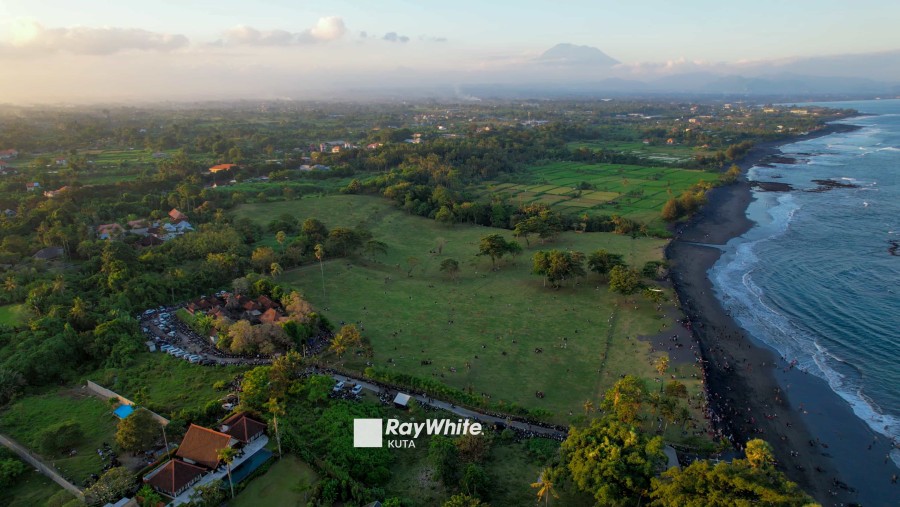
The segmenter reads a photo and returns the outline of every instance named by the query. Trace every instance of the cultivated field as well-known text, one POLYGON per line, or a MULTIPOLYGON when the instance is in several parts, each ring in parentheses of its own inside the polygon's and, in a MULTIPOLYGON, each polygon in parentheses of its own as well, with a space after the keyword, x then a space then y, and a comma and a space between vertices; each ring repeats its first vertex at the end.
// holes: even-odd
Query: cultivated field
POLYGON ((669 168, 606 164, 589 164, 577 162, 552 162, 542 165, 531 166, 526 172, 515 174, 510 182, 488 182, 485 194, 506 194, 513 202, 546 204, 565 214, 618 215, 655 225, 661 225, 660 212, 665 202, 673 196, 677 196, 700 180, 711 181, 716 179, 715 175, 701 171, 669 168), (588 188, 579 189, 584 182, 588 188))
POLYGON ((511 239, 511 232, 476 226, 447 227, 430 220, 404 214, 382 199, 366 196, 338 195, 267 204, 250 204, 239 207, 235 213, 263 224, 282 213, 290 213, 299 218, 317 217, 328 226, 364 226, 388 246, 388 255, 376 259, 336 259, 324 263, 325 292, 318 264, 287 271, 278 281, 297 288, 335 324, 358 322, 374 347, 374 358, 345 357, 346 367, 362 371, 368 363, 428 378, 435 378, 451 386, 486 395, 494 403, 511 403, 553 411, 558 420, 568 420, 570 412, 577 416, 585 400, 595 400, 623 374, 632 373, 647 377, 655 376, 650 363, 648 343, 634 339, 639 335, 652 335, 673 325, 676 313, 669 307, 660 312, 640 296, 625 298, 610 293, 595 274, 590 275, 577 286, 568 285, 559 290, 543 287, 542 278, 531 274, 531 257, 538 249, 570 249, 588 253, 601 248, 623 254, 627 263, 638 267, 648 260, 660 259, 664 241, 650 238, 636 238, 604 233, 564 233, 555 241, 542 246, 535 241, 518 258, 499 261, 497 271, 492 271, 490 258, 476 257, 480 237, 498 232, 511 239), (457 282, 438 270, 441 260, 455 258, 462 268, 457 282), (446 243, 441 254, 433 253, 441 241, 446 243), (545 392, 544 399, 536 399, 535 391, 545 392))
POLYGON ((587 148, 593 150, 606 150, 638 156, 648 160, 670 164, 678 164, 687 162, 697 155, 711 156, 714 151, 683 145, 651 145, 638 141, 589 140, 591 141, 580 141, 568 143, 569 149, 587 148))

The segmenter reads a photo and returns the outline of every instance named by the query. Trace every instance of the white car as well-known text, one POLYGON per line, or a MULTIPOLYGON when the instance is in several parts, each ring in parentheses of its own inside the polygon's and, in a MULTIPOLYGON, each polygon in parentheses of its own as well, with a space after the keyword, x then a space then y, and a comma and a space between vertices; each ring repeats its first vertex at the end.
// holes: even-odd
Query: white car
POLYGON ((359 395, 361 392, 363 388, 363 386, 359 384, 357 384, 351 389, 351 393, 354 395, 359 395))
POLYGON ((175 347, 169 344, 165 344, 160 347, 160 351, 167 352, 175 347))
POLYGON ((343 390, 345 386, 345 382, 341 381, 340 381, 334 386, 333 391, 335 392, 339 392, 343 390))

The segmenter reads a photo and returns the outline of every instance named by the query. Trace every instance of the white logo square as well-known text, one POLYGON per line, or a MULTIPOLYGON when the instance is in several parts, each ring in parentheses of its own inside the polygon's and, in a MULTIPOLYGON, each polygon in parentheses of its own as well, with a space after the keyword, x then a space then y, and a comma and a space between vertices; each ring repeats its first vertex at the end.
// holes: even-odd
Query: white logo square
POLYGON ((382 447, 383 431, 383 419, 354 419, 354 447, 359 448, 378 448, 382 447))

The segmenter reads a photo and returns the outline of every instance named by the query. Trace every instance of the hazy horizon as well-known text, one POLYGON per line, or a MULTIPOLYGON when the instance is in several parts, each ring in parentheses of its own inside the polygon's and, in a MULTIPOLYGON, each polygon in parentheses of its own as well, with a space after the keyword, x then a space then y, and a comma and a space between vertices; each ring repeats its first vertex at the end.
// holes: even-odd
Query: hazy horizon
POLYGON ((900 4, 870 1, 849 8, 839 2, 756 2, 752 9, 703 0, 682 7, 659 1, 628 5, 609 2, 573 2, 558 6, 545 1, 436 4, 389 1, 375 5, 356 5, 350 2, 302 2, 273 1, 251 6, 236 1, 140 4, 129 0, 112 4, 95 0, 79 2, 77 10, 63 0, 35 2, 0 0, 0 61, 9 71, 0 86, 1 101, 22 103, 124 101, 270 99, 314 99, 381 90, 452 90, 471 85, 567 86, 603 83, 598 90, 647 86, 650 91, 747 91, 795 89, 799 91, 894 91, 900 83, 900 45, 894 40, 892 22, 900 13, 900 4), (775 84, 716 81, 730 76, 779 82, 775 84), (547 57, 541 56, 561 43, 572 44, 547 57))

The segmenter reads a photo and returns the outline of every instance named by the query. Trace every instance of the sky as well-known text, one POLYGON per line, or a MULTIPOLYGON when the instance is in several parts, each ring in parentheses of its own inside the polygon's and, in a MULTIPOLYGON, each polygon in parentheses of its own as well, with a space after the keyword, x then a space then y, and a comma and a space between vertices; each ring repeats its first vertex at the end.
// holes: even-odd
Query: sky
MULTIPOLYGON (((885 0, 810 0, 735 2, 716 0, 655 1, 441 0, 323 1, 147 0, 0 0, 0 62, 6 70, 0 85, 0 102, 123 99, 258 98, 299 97, 337 87, 517 82, 547 74, 534 66, 534 59, 559 42, 596 47, 621 62, 615 69, 568 68, 555 71, 560 79, 610 76, 646 79, 668 73, 694 71, 760 73, 767 69, 789 69, 792 62, 815 57, 900 51, 895 25, 900 16, 900 2, 885 0)), ((847 72, 822 60, 816 73, 847 72)), ((872 78, 900 79, 900 69, 872 78)))

